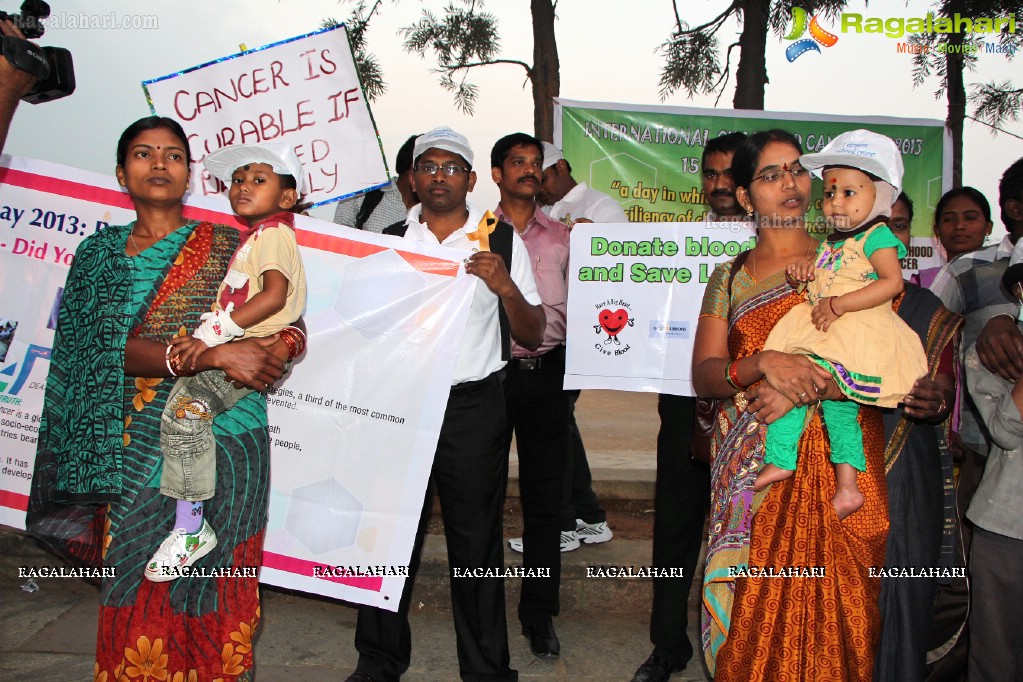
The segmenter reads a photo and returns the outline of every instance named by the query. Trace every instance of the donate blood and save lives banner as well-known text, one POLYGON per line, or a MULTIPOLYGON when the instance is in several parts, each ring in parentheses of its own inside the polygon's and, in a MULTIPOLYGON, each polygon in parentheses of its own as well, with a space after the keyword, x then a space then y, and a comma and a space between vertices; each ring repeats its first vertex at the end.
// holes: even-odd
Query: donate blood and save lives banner
MULTIPOLYGON (((260 580, 267 583, 395 610, 398 604, 457 355, 476 283, 460 266, 464 253, 344 228, 299 215, 295 224, 309 283, 305 317, 310 339, 307 353, 268 399, 272 460, 270 519, 260 580), (362 567, 361 575, 350 575, 345 567, 362 567)), ((0 523, 24 529, 39 422, 60 295, 74 252, 83 239, 109 224, 124 224, 135 217, 129 199, 111 178, 48 163, 0 156, 0 523)), ((237 225, 224 197, 191 196, 186 217, 237 225)))
POLYGON ((572 230, 567 319, 566 389, 607 389, 694 395, 691 372, 693 344, 705 286, 715 266, 756 245, 754 229, 743 223, 663 223, 597 224, 577 223, 572 230))

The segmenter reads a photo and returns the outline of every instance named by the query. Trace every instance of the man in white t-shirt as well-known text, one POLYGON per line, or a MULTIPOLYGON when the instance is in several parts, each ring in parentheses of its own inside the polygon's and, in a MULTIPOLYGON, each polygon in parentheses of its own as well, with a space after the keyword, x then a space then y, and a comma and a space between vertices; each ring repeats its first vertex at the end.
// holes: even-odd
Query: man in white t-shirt
MULTIPOLYGON (((507 449, 503 440, 506 420, 502 378, 510 344, 508 334, 525 348, 536 349, 544 338, 545 320, 526 249, 512 227, 499 223, 489 239, 495 251, 477 251, 466 262, 466 270, 483 281, 475 290, 440 433, 431 475, 431 488, 426 495, 406 580, 396 613, 361 605, 354 639, 360 660, 348 682, 396 682, 409 667, 412 647, 407 613, 432 505, 432 487, 440 496, 451 570, 450 584, 460 672, 464 679, 517 680, 517 673, 510 668, 503 578, 503 549, 502 544, 504 488, 507 481, 507 449), (502 242, 510 247, 510 264, 500 254, 502 242)), ((465 136, 443 126, 418 137, 415 144, 412 183, 421 203, 412 208, 405 223, 389 227, 384 233, 401 235, 405 239, 469 250, 480 248, 468 235, 477 235, 485 214, 465 201, 477 178, 472 170, 473 154, 465 136)))
POLYGON ((611 196, 576 181, 572 176, 571 167, 558 148, 551 143, 543 142, 544 150, 543 175, 540 190, 537 198, 547 215, 571 227, 577 222, 608 223, 626 223, 630 221, 621 207, 611 196))

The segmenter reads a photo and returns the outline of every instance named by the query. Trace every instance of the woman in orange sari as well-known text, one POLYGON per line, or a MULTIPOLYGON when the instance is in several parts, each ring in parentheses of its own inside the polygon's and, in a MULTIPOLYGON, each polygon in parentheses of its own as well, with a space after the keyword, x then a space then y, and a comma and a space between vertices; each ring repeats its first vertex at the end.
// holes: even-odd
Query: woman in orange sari
POLYGON ((811 258, 818 244, 804 228, 811 191, 810 175, 798 162, 802 151, 797 139, 785 131, 773 130, 752 135, 733 157, 732 170, 739 202, 758 223, 758 243, 737 269, 730 262, 717 267, 708 284, 695 340, 694 385, 699 396, 723 398, 714 445, 710 531, 703 604, 703 640, 707 665, 717 680, 870 680, 880 626, 877 602, 881 582, 870 569, 883 566, 888 522, 883 460, 884 436, 880 413, 871 407, 859 410, 867 467, 857 480, 866 501, 860 510, 840 521, 830 501, 835 491, 834 468, 830 465, 828 440, 819 417, 814 411, 799 444, 799 465, 793 477, 754 495, 753 484, 763 459, 765 427, 797 404, 814 404, 820 399, 842 399, 837 385, 805 357, 761 350, 770 331, 784 314, 803 299, 785 281, 785 266, 811 258))

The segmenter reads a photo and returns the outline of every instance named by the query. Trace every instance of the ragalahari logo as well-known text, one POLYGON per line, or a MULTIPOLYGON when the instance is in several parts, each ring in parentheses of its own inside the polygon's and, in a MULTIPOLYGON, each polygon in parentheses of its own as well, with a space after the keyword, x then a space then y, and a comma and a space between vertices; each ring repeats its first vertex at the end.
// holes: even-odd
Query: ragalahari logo
POLYGON ((833 47, 838 41, 838 37, 824 29, 820 26, 817 15, 813 16, 808 25, 806 11, 800 7, 791 8, 792 23, 791 30, 783 39, 790 41, 796 41, 786 47, 785 54, 788 61, 793 62, 802 55, 810 51, 821 52, 819 45, 826 47, 833 47), (800 39, 808 30, 811 37, 800 39))

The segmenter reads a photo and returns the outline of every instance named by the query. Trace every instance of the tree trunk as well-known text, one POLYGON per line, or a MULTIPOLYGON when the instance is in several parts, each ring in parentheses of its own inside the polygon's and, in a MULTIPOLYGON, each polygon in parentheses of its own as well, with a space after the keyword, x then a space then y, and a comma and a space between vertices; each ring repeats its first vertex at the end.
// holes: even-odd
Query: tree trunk
MULTIPOLYGON (((948 104, 946 126, 950 132, 952 140, 952 187, 957 188, 962 186, 963 149, 963 139, 967 100, 964 82, 964 71, 965 59, 959 50, 964 42, 962 33, 954 32, 948 35, 948 45, 952 48, 946 52, 946 91, 948 104)), ((949 3, 948 16, 954 17, 956 13, 967 16, 965 4, 962 0, 954 0, 949 3)))
POLYGON ((743 17, 743 26, 739 41, 740 56, 736 74, 736 88, 733 104, 734 109, 764 110, 764 89, 768 81, 766 67, 766 51, 770 0, 741 0, 740 5, 743 17))
POLYGON ((560 67, 554 27, 555 17, 554 7, 551 0, 531 0, 532 23, 534 44, 531 80, 534 108, 534 134, 543 141, 553 141, 554 121, 553 98, 560 95, 560 67))

